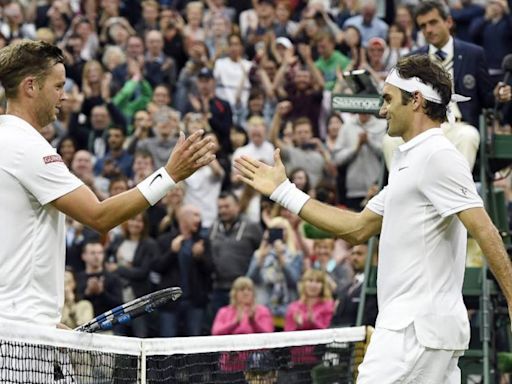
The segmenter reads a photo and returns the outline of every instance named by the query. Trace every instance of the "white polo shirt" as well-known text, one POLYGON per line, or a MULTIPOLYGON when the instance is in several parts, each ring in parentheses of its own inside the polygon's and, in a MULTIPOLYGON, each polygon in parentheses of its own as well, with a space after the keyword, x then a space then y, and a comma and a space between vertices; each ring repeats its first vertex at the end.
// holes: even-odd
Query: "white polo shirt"
POLYGON ((462 288, 465 266, 467 231, 455 213, 474 207, 483 207, 483 203, 477 192, 467 161, 445 137, 439 127, 428 130, 399 146, 394 155, 388 185, 368 203, 367 207, 383 217, 380 241, 377 285, 379 312, 376 326, 392 330, 403 329, 413 322, 418 339, 424 346, 439 349, 461 350, 467 348, 469 341, 469 324, 466 310, 462 298, 462 288))
POLYGON ((11 115, 2 115, 0 119, 0 306, 0 319, 29 322, 42 325, 55 326, 60 320, 60 312, 64 299, 65 231, 65 216, 49 203, 79 187, 83 184, 78 178, 71 174, 54 148, 26 121, 11 115))

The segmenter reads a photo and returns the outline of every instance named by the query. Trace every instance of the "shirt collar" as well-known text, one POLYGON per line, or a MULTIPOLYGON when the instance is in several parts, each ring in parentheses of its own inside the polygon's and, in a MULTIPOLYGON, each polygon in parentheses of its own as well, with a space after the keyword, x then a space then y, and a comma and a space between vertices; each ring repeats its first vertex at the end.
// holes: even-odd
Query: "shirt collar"
POLYGON ((443 135, 443 132, 441 128, 430 128, 414 137, 412 139, 398 147, 400 152, 405 152, 420 144, 429 138, 433 136, 443 135))
POLYGON ((11 124, 19 126, 22 126, 27 129, 31 129, 39 133, 35 127, 34 127, 29 123, 25 120, 15 115, 14 115, 5 114, 0 116, 0 119, 2 123, 11 124))
MULTIPOLYGON (((452 57, 454 52, 453 39, 450 35, 448 42, 442 47, 441 46, 441 50, 447 54, 447 57, 452 57)), ((438 50, 438 48, 437 48, 431 44, 429 46, 429 54, 435 54, 438 50)))

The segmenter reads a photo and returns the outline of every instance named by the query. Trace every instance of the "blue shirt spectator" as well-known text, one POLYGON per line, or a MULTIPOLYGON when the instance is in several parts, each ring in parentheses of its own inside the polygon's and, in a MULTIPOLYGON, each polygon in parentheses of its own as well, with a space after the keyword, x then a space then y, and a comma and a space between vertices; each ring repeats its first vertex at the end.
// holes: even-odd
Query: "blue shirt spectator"
POLYGON ((358 28, 361 33, 363 46, 365 46, 371 37, 379 37, 385 40, 387 38, 388 30, 388 24, 376 17, 376 2, 373 0, 362 0, 361 14, 351 17, 345 21, 343 27, 354 26, 358 28))

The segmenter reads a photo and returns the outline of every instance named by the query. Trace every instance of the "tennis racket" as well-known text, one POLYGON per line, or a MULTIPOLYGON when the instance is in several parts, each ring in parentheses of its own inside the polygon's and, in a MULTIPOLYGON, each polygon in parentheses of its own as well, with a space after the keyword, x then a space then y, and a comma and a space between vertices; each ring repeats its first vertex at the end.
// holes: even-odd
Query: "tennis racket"
POLYGON ((127 324, 133 319, 144 314, 153 312, 157 308, 170 301, 175 301, 181 296, 182 292, 181 288, 177 287, 172 287, 156 291, 121 305, 98 316, 86 323, 76 328, 75 331, 91 333, 106 330, 111 330, 115 324, 127 324))

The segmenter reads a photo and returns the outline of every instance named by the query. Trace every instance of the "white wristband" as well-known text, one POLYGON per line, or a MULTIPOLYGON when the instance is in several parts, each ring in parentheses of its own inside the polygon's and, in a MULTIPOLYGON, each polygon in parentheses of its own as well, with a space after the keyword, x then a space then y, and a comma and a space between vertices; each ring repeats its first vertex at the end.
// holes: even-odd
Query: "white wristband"
POLYGON ((167 192, 171 190, 176 184, 170 176, 164 167, 162 167, 146 178, 136 186, 139 190, 150 204, 150 205, 154 205, 165 196, 167 192))
POLYGON ((302 191, 287 179, 276 188, 270 196, 270 199, 276 202, 284 207, 293 213, 298 215, 303 207, 310 198, 310 196, 302 191))

